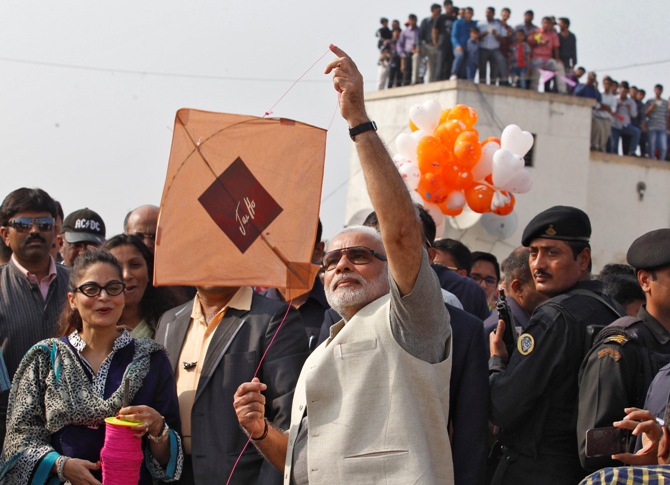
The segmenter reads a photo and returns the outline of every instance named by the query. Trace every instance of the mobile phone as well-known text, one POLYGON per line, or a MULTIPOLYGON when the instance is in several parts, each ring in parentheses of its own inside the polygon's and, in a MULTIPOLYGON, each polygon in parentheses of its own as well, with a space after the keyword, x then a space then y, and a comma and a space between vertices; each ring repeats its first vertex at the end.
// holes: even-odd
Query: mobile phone
POLYGON ((628 452, 631 438, 631 431, 624 429, 612 427, 605 427, 601 428, 593 428, 586 431, 586 446, 585 453, 586 457, 610 456, 615 454, 628 452))

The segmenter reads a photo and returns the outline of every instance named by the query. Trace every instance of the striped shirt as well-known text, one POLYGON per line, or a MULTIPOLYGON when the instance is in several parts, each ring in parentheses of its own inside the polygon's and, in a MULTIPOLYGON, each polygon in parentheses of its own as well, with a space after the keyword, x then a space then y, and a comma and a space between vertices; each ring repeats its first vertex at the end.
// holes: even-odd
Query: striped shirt
POLYGON ((579 485, 636 485, 640 484, 651 485, 670 484, 670 465, 652 465, 648 466, 624 467, 611 467, 600 470, 586 477, 579 485))
POLYGON ((0 351, 0 393, 9 390, 11 386, 11 381, 9 377, 2 353, 0 351))
MULTIPOLYGON (((9 378, 13 377, 25 353, 36 343, 55 334, 57 322, 63 306, 67 299, 68 283, 70 270, 60 265, 56 265, 56 277, 49 285, 47 296, 44 299, 37 283, 32 283, 12 262, 0 265, 0 350, 3 355, 9 378)), ((4 442, 5 422, 8 394, 3 392, 0 396, 0 443, 4 442)))

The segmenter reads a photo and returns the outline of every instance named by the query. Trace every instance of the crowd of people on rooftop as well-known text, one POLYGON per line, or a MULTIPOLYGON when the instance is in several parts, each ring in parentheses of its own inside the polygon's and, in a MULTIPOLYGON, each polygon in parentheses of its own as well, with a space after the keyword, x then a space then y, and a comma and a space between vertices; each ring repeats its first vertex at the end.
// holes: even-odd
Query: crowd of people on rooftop
POLYGON ((500 9, 500 17, 496 18, 496 7, 487 7, 484 20, 474 20, 474 8, 456 8, 451 0, 446 0, 443 7, 437 3, 431 5, 431 15, 420 20, 415 14, 409 14, 403 29, 399 20, 380 19, 381 26, 376 33, 379 56, 377 86, 379 90, 428 82, 459 79, 500 86, 513 86, 518 88, 572 95, 594 99, 591 150, 668 160, 669 119, 668 100, 662 98, 663 86, 659 83, 654 88, 654 96, 646 97, 646 91, 624 81, 618 82, 607 76, 602 80, 602 92, 598 88, 597 74, 577 65, 577 38, 570 29, 570 18, 549 16, 543 18, 539 27, 534 22, 534 10, 525 10, 523 22, 513 27, 510 21, 512 11, 507 7, 500 9))

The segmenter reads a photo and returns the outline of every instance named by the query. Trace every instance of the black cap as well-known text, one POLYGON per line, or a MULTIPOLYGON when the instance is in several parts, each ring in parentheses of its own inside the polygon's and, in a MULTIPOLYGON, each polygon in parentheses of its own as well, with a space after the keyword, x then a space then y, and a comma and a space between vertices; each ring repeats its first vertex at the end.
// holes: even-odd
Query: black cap
POLYGON ((74 243, 88 241, 99 245, 105 242, 106 231, 104 222, 100 216, 95 212, 87 208, 72 212, 63 220, 62 231, 67 242, 74 243))
POLYGON ((538 238, 543 238, 560 240, 572 242, 583 242, 588 243, 591 233, 591 227, 589 218, 587 214, 581 210, 573 207, 565 206, 554 206, 544 211, 537 215, 529 222, 524 231, 522 237, 522 245, 528 247, 533 239, 538 238))
POLYGON ((663 228, 646 233, 635 240, 631 245, 627 253, 627 262, 636 269, 652 269, 665 266, 670 266, 670 228, 663 228))

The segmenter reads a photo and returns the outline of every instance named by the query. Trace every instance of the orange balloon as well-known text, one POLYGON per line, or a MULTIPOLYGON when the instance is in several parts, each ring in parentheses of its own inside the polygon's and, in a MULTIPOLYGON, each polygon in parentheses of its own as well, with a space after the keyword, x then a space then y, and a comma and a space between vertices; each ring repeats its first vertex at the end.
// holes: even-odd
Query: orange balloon
POLYGON ((486 176, 484 180, 488 183, 492 185, 493 185, 492 176, 492 174, 490 174, 486 176))
POLYGON ((409 123, 409 125, 412 132, 418 131, 419 129, 410 118, 409 123))
POLYGON ((462 104, 460 104, 453 107, 448 115, 447 119, 452 120, 460 120, 465 124, 468 129, 472 129, 477 122, 478 118, 477 112, 472 108, 462 104))
POLYGON ((494 142, 498 144, 499 146, 501 143, 501 142, 500 138, 496 137, 489 137, 484 140, 481 143, 482 148, 483 146, 490 142, 494 142))
POLYGON ((435 135, 449 151, 453 151, 455 142, 458 136, 466 130, 466 126, 462 121, 456 120, 448 120, 438 126, 434 133, 435 135))
POLYGON ((423 174, 428 173, 441 173, 443 165, 450 159, 449 153, 439 139, 433 136, 425 136, 419 140, 417 147, 417 161, 419 169, 423 174))
POLYGON ((429 171, 428 173, 422 173, 419 183, 416 190, 422 198, 428 202, 438 204, 443 202, 447 199, 448 191, 444 185, 442 176, 429 171))
POLYGON ((506 192, 501 192, 506 196, 510 197, 510 201, 503 206, 499 207, 492 211, 494 213, 498 215, 503 216, 510 214, 513 210, 515 205, 515 198, 513 194, 506 192))
POLYGON ((491 212, 491 202, 493 197, 494 191, 493 189, 485 185, 475 185, 465 191, 465 195, 467 203, 471 210, 477 213, 483 214, 484 213, 491 212))
POLYGON ((444 123, 446 121, 450 111, 449 109, 444 109, 446 110, 442 110, 439 123, 440 124, 444 123))
POLYGON ((463 190, 473 185, 474 181, 470 170, 465 168, 457 163, 451 163, 444 167, 443 173, 443 177, 446 186, 452 190, 463 190))
POLYGON ((480 159, 482 149, 478 139, 478 134, 476 130, 469 130, 458 135, 454 147, 454 157, 470 170, 480 159))

